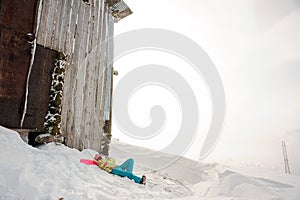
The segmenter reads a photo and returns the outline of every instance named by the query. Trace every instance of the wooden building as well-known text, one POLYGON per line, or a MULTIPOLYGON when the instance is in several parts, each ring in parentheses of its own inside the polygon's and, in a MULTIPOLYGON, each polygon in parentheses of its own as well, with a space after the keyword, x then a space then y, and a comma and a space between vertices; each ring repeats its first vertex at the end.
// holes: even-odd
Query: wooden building
POLYGON ((65 137, 67 146, 79 149, 89 148, 101 151, 103 140, 110 139, 111 125, 111 106, 113 62, 113 33, 114 23, 132 13, 126 4, 121 0, 29 0, 25 1, 15 0, 0 0, 0 7, 0 97, 0 125, 10 128, 19 129, 26 129, 49 132, 54 138, 65 137))

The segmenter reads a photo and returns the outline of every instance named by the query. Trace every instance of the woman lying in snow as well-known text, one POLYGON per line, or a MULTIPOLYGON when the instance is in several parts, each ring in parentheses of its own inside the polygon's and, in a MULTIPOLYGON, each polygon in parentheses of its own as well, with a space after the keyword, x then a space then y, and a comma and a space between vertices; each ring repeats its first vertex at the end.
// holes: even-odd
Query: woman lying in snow
MULTIPOLYGON (((146 176, 144 175, 141 177, 139 177, 133 174, 134 159, 129 159, 124 162, 123 164, 119 165, 116 164, 115 159, 110 157, 104 158, 101 155, 97 154, 96 154, 93 162, 99 166, 99 168, 109 173, 111 173, 115 175, 118 175, 122 177, 127 177, 132 180, 132 179, 137 183, 144 184, 145 186, 146 182, 146 176)), ((82 162, 86 164, 94 164, 92 163, 85 162, 89 160, 86 160, 82 159, 81 163, 82 162)))

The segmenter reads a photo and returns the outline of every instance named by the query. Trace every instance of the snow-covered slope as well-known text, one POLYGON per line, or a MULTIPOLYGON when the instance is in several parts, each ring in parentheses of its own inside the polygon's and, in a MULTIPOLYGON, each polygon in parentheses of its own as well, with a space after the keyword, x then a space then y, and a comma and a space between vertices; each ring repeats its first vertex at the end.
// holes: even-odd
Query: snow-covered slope
POLYGON ((115 157, 119 163, 130 157, 135 158, 135 173, 139 175, 146 174, 148 178, 146 186, 137 184, 126 178, 121 178, 102 171, 96 166, 86 166, 78 161, 82 158, 91 159, 96 152, 92 150, 85 150, 81 152, 77 150, 68 148, 62 145, 57 145, 53 143, 43 146, 38 149, 27 145, 16 132, 0 127, 0 199, 57 199, 137 199, 216 199, 220 200, 233 199, 300 199, 300 177, 274 173, 255 169, 255 176, 248 174, 245 169, 233 170, 216 163, 200 163, 182 158, 116 142, 112 144, 111 156, 115 157))

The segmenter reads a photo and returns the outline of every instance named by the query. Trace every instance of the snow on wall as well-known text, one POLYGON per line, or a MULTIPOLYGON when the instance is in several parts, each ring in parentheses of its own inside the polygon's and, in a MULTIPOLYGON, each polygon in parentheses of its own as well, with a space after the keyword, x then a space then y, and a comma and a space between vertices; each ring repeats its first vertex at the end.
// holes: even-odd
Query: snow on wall
POLYGON ((65 53, 68 57, 68 66, 66 66, 65 81, 62 105, 62 133, 66 135, 67 145, 78 149, 89 148, 99 151, 103 132, 103 124, 105 89, 106 78, 105 73, 109 63, 108 59, 110 58, 109 49, 111 41, 107 39, 113 35, 109 30, 108 26, 113 26, 113 21, 108 7, 103 0, 90 0, 88 3, 80 0, 69 0, 65 1, 57 0, 42 0, 42 12, 39 31, 37 35, 37 43, 45 47, 65 53))

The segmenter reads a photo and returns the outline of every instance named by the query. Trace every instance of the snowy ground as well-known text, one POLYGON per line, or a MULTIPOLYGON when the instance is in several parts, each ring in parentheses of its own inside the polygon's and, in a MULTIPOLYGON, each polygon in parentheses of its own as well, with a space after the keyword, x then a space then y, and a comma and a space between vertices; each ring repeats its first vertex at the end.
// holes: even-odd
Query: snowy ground
POLYGON ((291 175, 279 174, 266 169, 256 168, 247 169, 242 167, 233 169, 214 163, 199 163, 183 158, 178 159, 174 156, 152 151, 138 147, 131 146, 115 142, 112 146, 111 155, 121 162, 132 156, 136 160, 135 171, 137 175, 147 174, 148 179, 146 186, 137 184, 128 179, 108 174, 95 166, 87 166, 78 162, 82 158, 91 159, 96 152, 92 150, 85 150, 81 152, 77 150, 68 148, 62 145, 57 145, 53 143, 43 146, 37 149, 26 144, 16 132, 0 127, 0 200, 13 199, 39 200, 58 199, 169 199, 200 199, 221 200, 238 199, 287 200, 300 200, 300 177, 291 175))

